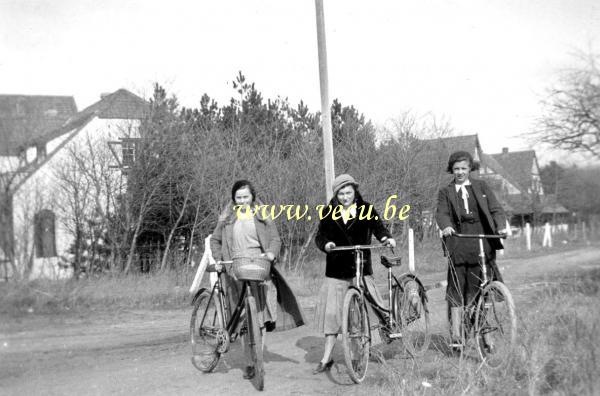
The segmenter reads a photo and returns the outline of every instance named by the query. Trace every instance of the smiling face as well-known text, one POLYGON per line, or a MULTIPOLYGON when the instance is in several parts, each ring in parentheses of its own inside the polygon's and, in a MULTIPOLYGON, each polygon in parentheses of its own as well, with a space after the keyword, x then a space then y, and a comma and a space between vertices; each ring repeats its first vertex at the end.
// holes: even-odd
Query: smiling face
POLYGON ((253 197, 248 186, 244 186, 236 191, 234 196, 235 204, 238 205, 243 205, 243 206, 252 204, 253 198, 253 197))
POLYGON ((348 185, 338 190, 338 191, 336 195, 337 198, 340 203, 344 208, 348 208, 349 207, 354 203, 355 199, 355 190, 353 185, 348 185))
POLYGON ((452 170, 456 184, 462 184, 469 180, 469 174, 471 169, 471 165, 469 161, 464 160, 462 161, 458 161, 453 164, 452 170))

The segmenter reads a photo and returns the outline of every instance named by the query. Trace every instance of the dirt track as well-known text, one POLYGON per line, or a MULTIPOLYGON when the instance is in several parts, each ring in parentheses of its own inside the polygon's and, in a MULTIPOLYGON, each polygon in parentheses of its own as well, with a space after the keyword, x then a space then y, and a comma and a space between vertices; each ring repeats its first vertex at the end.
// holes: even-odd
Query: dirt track
MULTIPOLYGON (((32 316, 0 333, 0 394, 18 395, 143 394, 211 395, 218 394, 259 394, 249 382, 242 379, 243 356, 238 342, 222 359, 214 374, 199 373, 191 364, 187 333, 190 309, 186 308, 175 311, 128 311, 89 317, 46 318, 32 316)), ((338 362, 329 375, 312 375, 311 371, 321 357, 323 338, 314 332, 310 325, 287 332, 269 333, 265 355, 265 394, 337 394, 357 391, 361 388, 345 386, 351 384, 342 363, 341 348, 336 348, 335 357, 338 362)), ((564 270, 600 267, 600 248, 589 247, 584 249, 521 260, 499 260, 506 282, 515 295, 517 303, 531 287, 530 282, 544 274, 564 270)), ((443 288, 429 291, 434 331, 445 335, 443 288)), ((368 377, 376 378, 379 364, 371 364, 368 377)), ((312 322, 313 308, 308 306, 305 311, 307 319, 312 322)), ((443 277, 426 277, 426 283, 431 284, 443 277)), ((406 358, 399 349, 398 359, 406 358)), ((395 342, 392 348, 400 348, 400 342, 395 342)))

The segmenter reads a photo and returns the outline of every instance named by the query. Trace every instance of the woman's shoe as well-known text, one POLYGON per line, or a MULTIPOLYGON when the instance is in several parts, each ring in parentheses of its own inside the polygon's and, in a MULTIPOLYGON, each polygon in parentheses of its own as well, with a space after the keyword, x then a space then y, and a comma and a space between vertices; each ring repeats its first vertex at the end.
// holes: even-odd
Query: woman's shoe
POLYGON ((318 363, 317 367, 313 370, 313 374, 317 374, 330 370, 334 362, 335 361, 331 360, 330 361, 325 364, 324 364, 321 362, 318 363))
POLYGON ((250 379, 254 378, 255 374, 255 370, 254 366, 246 366, 243 376, 244 379, 250 379))

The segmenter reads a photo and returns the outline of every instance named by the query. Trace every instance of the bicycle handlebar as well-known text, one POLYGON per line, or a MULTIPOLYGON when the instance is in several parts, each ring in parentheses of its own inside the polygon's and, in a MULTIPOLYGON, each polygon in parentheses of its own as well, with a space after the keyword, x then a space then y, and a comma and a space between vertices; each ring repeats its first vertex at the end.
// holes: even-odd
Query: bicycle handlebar
POLYGON ((353 245, 351 246, 343 246, 332 248, 329 252, 341 251, 358 250, 369 250, 385 248, 391 248, 391 246, 381 245, 353 245))
POLYGON ((506 239, 507 235, 505 234, 499 235, 479 234, 469 234, 455 233, 451 235, 454 236, 461 238, 475 238, 479 239, 483 238, 488 239, 506 239))

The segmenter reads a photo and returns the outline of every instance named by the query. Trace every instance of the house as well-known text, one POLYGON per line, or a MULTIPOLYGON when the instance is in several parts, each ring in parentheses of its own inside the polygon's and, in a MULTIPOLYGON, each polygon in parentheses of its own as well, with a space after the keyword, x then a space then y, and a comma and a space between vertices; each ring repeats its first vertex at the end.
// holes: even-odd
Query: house
POLYGON ((506 198, 509 204, 513 208, 512 214, 511 225, 523 226, 525 222, 535 223, 535 213, 539 213, 542 206, 542 201, 544 196, 544 192, 541 181, 539 165, 536 154, 534 150, 529 150, 510 152, 505 146, 501 153, 489 155, 500 165, 502 173, 508 178, 513 181, 519 191, 508 191, 506 198))
MULTIPOLYGON (((98 102, 77 113, 72 97, 1 96, 2 120, 0 131, 0 142, 4 142, 0 158, 3 186, 0 249, 0 275, 7 277, 17 274, 31 278, 43 277, 61 278, 70 276, 72 269, 69 264, 74 238, 81 235, 81 219, 106 208, 108 204, 107 186, 122 188, 121 172, 108 172, 107 168, 113 157, 107 144, 111 141, 135 137, 140 123, 148 109, 148 103, 124 88, 109 94, 103 94, 98 102), (104 179, 94 181, 91 176, 104 179)), ((125 157, 131 156, 131 147, 124 146, 125 157)))

